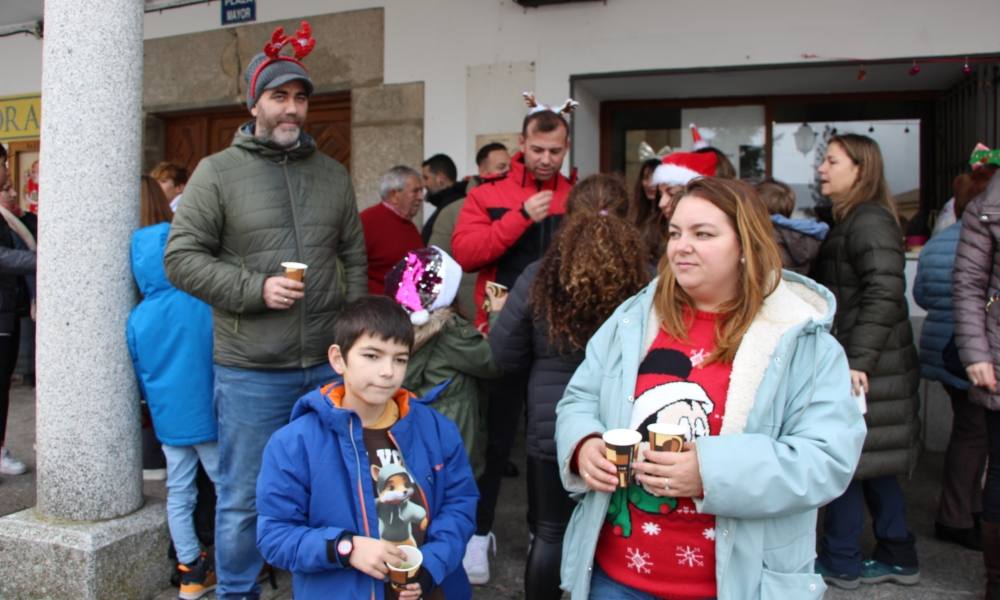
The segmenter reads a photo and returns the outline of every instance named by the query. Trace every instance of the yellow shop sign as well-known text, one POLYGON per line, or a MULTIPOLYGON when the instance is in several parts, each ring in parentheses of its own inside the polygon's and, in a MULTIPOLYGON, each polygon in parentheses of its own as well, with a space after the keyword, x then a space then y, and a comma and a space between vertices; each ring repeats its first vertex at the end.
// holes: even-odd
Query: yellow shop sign
POLYGON ((38 139, 40 135, 41 105, 40 94, 30 96, 16 96, 0 97, 0 141, 6 142, 38 139))

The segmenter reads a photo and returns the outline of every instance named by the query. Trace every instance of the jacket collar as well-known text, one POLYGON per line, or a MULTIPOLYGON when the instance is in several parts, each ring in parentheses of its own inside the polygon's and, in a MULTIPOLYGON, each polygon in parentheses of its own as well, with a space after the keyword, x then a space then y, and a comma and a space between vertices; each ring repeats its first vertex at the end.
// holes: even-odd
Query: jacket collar
POLYGON ((510 169, 506 177, 517 183, 520 187, 540 191, 547 189, 554 191, 561 189, 568 189, 571 185, 570 181, 558 171, 549 181, 537 181, 534 176, 525 166, 523 152, 518 152, 511 158, 510 169))
MULTIPOLYGON (((758 389, 771 362, 786 334, 797 328, 804 333, 830 329, 836 309, 835 301, 831 292, 810 279, 789 271, 782 271, 782 279, 774 292, 766 298, 760 311, 746 332, 733 361, 724 417, 720 435, 743 433, 755 402, 758 389)), ((638 302, 625 313, 642 319, 645 325, 639 360, 644 356, 658 333, 661 320, 652 302, 658 277, 637 298, 638 302)), ((622 365, 625 373, 637 373, 638 365, 632 365, 627 352, 623 349, 622 365)))
POLYGON ((316 149, 314 139, 302 130, 298 143, 292 147, 282 147, 270 141, 259 138, 254 135, 255 121, 251 120, 240 127, 237 131, 231 145, 242 148, 274 162, 293 161, 301 160, 311 155, 316 149))

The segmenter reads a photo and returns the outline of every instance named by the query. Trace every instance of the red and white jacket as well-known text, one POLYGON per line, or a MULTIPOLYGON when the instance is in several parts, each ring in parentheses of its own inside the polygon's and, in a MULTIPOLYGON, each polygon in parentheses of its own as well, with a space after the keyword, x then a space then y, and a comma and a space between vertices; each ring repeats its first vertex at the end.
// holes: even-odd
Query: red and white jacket
POLYGON ((459 214, 452 238, 452 255, 466 272, 479 271, 475 289, 475 298, 477 309, 475 324, 482 330, 486 329, 487 317, 481 306, 485 296, 485 282, 494 281, 510 288, 527 265, 540 258, 548 247, 566 209, 566 200, 574 182, 559 173, 549 181, 538 181, 525 167, 522 153, 517 153, 512 158, 510 171, 505 175, 491 179, 484 179, 480 185, 471 190, 459 214), (552 190, 554 194, 547 218, 536 224, 521 211, 524 201, 542 190, 552 190))

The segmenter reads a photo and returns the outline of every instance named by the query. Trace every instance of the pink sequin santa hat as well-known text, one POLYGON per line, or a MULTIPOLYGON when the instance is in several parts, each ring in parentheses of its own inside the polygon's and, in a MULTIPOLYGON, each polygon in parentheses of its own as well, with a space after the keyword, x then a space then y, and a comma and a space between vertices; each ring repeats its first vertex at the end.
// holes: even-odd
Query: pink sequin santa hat
POLYGON ((452 257, 435 245, 410 252, 390 270, 385 279, 385 294, 392 298, 410 314, 411 323, 418 326, 427 323, 433 311, 450 306, 454 302, 461 281, 462 269, 452 257))
POLYGON ((650 183, 657 185, 682 186, 699 177, 715 176, 718 160, 717 156, 710 152, 701 153, 693 152, 675 152, 663 158, 662 163, 655 169, 650 183))

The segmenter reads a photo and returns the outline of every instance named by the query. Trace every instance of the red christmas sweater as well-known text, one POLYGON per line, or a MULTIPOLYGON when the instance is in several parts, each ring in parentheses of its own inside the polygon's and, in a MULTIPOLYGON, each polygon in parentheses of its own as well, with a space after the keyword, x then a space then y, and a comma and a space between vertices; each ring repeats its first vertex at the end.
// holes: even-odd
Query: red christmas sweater
POLYGON ((370 294, 380 295, 384 293, 384 282, 386 274, 401 260, 405 258, 408 252, 422 248, 424 244, 419 231, 413 222, 399 215, 383 202, 362 211, 359 215, 364 234, 368 265, 368 290, 370 294))
MULTIPOLYGON (((715 516, 698 512, 691 498, 677 499, 653 496, 634 480, 628 489, 615 491, 599 538, 595 558, 601 569, 617 582, 664 599, 677 600, 712 598, 717 596, 715 568, 715 516)), ((630 427, 639 431, 648 441, 647 425, 655 422, 678 423, 688 428, 688 440, 707 435, 718 435, 722 423, 732 364, 701 364, 714 347, 716 314, 696 312, 686 341, 677 340, 661 329, 639 367, 630 427)))

